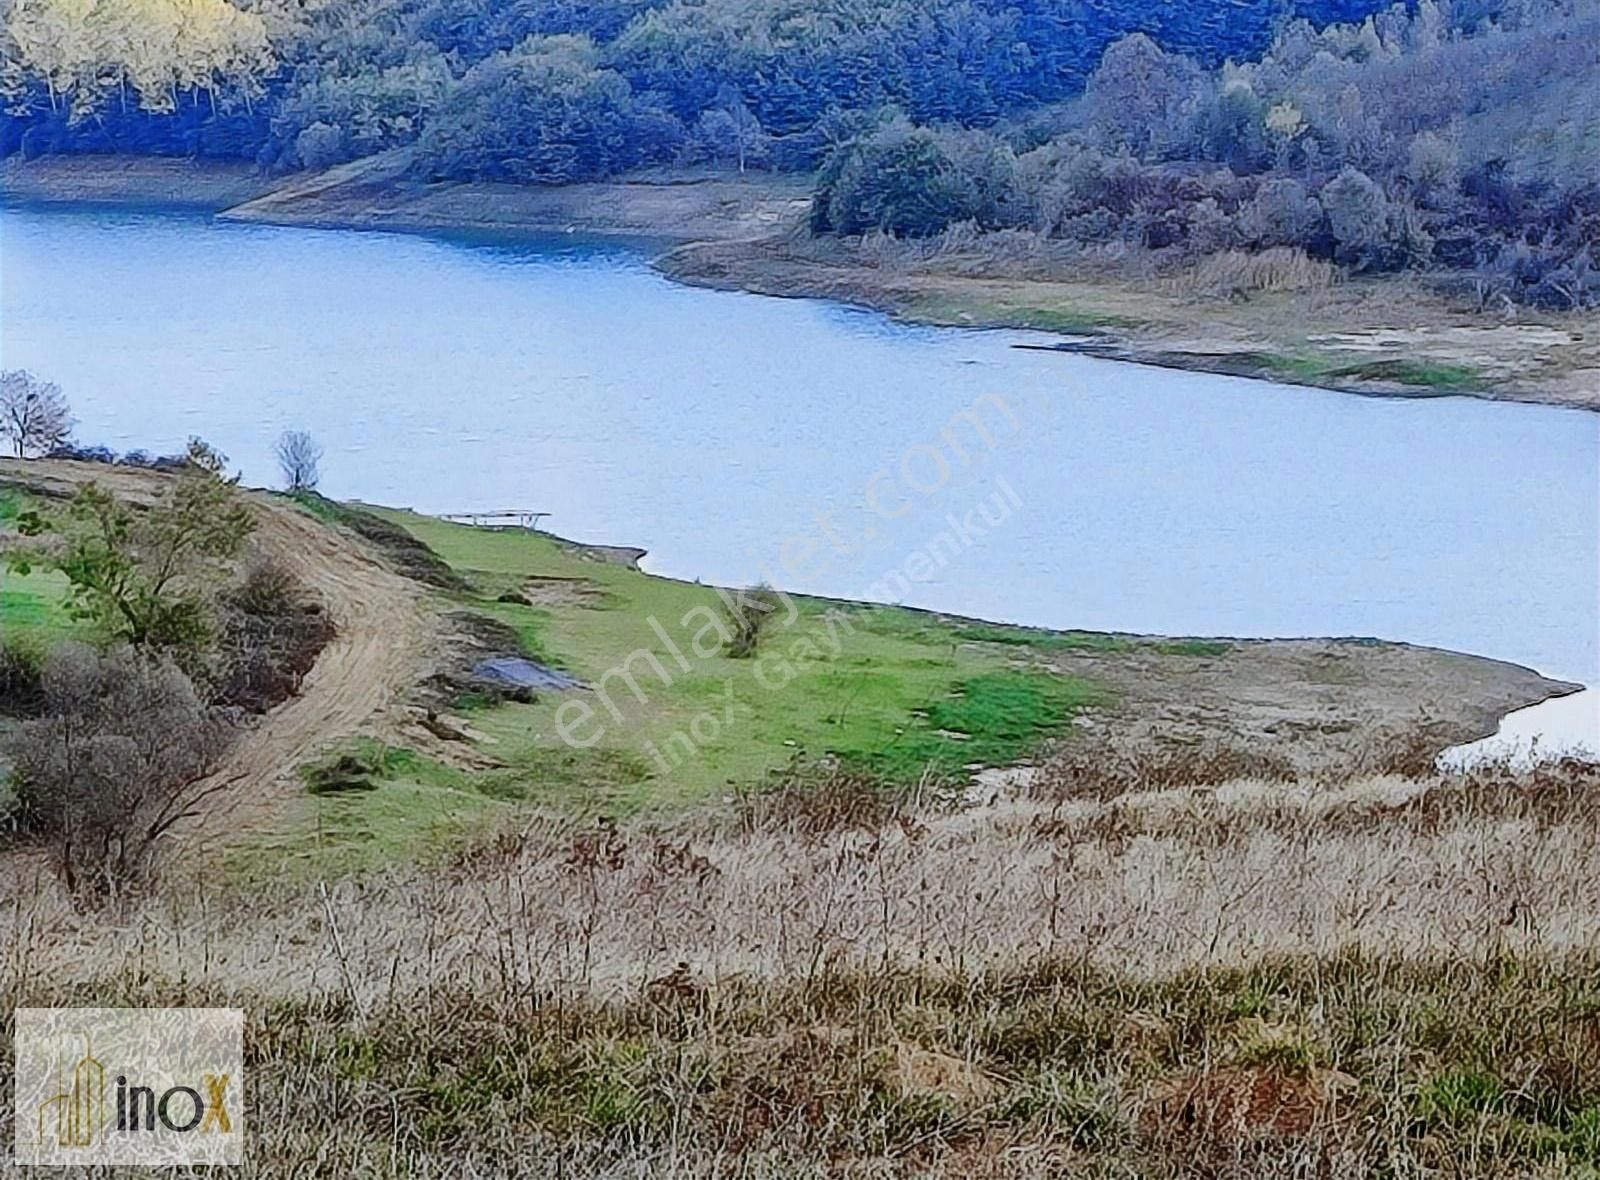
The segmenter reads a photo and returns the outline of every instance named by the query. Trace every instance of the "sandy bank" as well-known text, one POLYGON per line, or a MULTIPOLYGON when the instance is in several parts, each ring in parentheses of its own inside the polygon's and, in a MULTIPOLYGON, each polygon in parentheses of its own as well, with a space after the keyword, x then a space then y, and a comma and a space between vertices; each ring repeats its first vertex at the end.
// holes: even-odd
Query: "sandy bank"
POLYGON ((1163 278, 1135 281, 1108 274, 1039 275, 1025 266, 1010 274, 979 254, 951 254, 911 263, 884 261, 852 244, 789 234, 682 244, 657 259, 658 270, 683 283, 772 295, 824 298, 876 308, 910 322, 966 327, 1023 328, 1059 334, 1061 350, 1168 368, 1219 373, 1373 396, 1429 397, 1462 395, 1600 410, 1600 311, 1556 315, 1520 308, 1514 321, 1466 312, 1409 277, 1353 280, 1315 292, 1260 294, 1236 298, 1190 295, 1163 278))
POLYGON ((63 156, 25 162, 15 157, 0 162, 0 197, 24 202, 140 205, 165 205, 219 211, 261 195, 272 183, 248 163, 203 162, 149 157, 63 156))
POLYGON ((610 234, 669 242, 719 241, 769 233, 798 217, 810 203, 803 179, 743 178, 689 173, 645 173, 627 183, 596 183, 551 187, 455 182, 428 183, 409 178, 409 155, 394 152, 289 180, 222 213, 227 219, 327 227, 400 230, 610 234))

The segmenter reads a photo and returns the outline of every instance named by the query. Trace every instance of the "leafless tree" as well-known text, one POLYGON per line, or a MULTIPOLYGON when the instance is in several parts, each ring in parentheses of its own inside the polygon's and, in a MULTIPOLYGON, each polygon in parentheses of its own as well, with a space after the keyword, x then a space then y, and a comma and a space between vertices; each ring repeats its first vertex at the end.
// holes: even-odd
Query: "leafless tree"
POLYGON ((308 491, 316 488, 320 480, 319 464, 324 452, 308 432, 297 430, 283 432, 274 449, 286 487, 290 491, 308 491))
POLYGON ((64 643, 47 656, 42 672, 46 714, 19 726, 5 741, 5 751, 12 762, 21 830, 47 847, 65 885, 77 896, 104 899, 135 890, 151 875, 161 838, 219 785, 206 779, 229 741, 229 727, 204 705, 187 676, 172 662, 126 646, 102 653, 81 644, 64 643))
POLYGON ((8 370, 0 373, 0 437, 9 442, 17 458, 47 453, 68 440, 75 421, 58 385, 38 378, 26 370, 8 370))

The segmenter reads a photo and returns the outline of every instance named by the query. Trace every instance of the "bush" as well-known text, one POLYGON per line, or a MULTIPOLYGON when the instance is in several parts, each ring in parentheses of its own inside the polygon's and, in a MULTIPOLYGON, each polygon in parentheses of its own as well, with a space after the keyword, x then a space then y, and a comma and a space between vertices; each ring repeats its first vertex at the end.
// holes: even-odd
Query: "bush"
POLYGON ((730 658, 748 658, 755 654, 763 636, 781 608, 778 596, 770 587, 763 584, 752 589, 722 596, 722 609, 729 637, 725 650, 730 658))
POLYGON ((37 645, 14 636, 9 636, 0 641, 0 713, 16 716, 28 716, 36 714, 43 706, 44 694, 42 677, 44 654, 37 645))
POLYGON ((1276 177, 1262 183, 1251 202, 1241 211, 1241 230, 1257 245, 1263 247, 1286 246, 1307 246, 1320 236, 1324 223, 1323 209, 1317 198, 1309 194, 1300 182, 1292 178, 1276 177))
POLYGON ((106 464, 116 463, 116 453, 109 448, 102 446, 84 446, 67 442, 54 447, 47 454, 46 458, 106 464))
POLYGON ((1024 224, 1030 218, 1016 184, 1016 159, 1003 143, 984 133, 937 132, 896 122, 834 150, 821 170, 813 204, 813 229, 856 236, 878 229, 901 237, 929 237, 965 220, 989 230, 1024 224))
POLYGON ((362 742, 349 749, 331 754, 321 760, 301 767, 299 773, 311 795, 329 795, 352 792, 369 792, 377 789, 379 781, 391 775, 392 752, 382 744, 362 742))
POLYGON ((1331 232, 1341 260, 1361 268, 1374 265, 1381 259, 1386 243, 1390 207, 1381 187, 1362 171, 1346 166, 1320 193, 1320 202, 1326 212, 1331 232))
POLYGON ((311 170, 319 170, 351 159, 343 130, 327 123, 318 121, 313 123, 300 132, 295 140, 295 153, 302 167, 311 170))
POLYGON ((78 895, 103 898, 138 889, 152 874, 159 845, 167 831, 218 785, 205 782, 230 737, 226 726, 205 707, 187 676, 170 660, 122 646, 104 654, 74 642, 58 646, 44 660, 41 675, 45 714, 24 723, 4 740, 4 751, 13 764, 17 816, 23 835, 45 845, 66 887, 78 895))
POLYGON ((290 569, 279 561, 261 560, 250 565, 241 583, 222 598, 218 669, 212 697, 216 703, 262 713, 297 693, 305 675, 313 668, 320 653, 335 634, 335 628, 290 569))

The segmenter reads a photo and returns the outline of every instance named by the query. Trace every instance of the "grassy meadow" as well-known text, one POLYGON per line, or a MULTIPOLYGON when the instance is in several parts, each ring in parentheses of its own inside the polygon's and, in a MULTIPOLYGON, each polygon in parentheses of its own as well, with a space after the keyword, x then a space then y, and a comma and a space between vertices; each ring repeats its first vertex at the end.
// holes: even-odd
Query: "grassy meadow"
POLYGON ((0 1005, 76 1002, 240 1005, 248 1011, 248 1084, 271 1099, 274 1117, 254 1120, 245 1175, 972 1178, 1516 1177, 1593 1179, 1600 1164, 1600 964, 1595 959, 1600 781, 1591 766, 1305 784, 1233 781, 1216 787, 1094 792, 1048 768, 1019 798, 997 807, 962 809, 835 780, 714 808, 604 822, 541 811, 430 863, 320 880, 209 881, 205 907, 180 868, 113 925, 77 909, 15 864, 0 917, 0 1005))
MULTIPOLYGON (((1109 677, 1117 663, 1177 660, 1185 674, 1240 657, 1239 643, 1022 629, 890 608, 800 600, 745 660, 694 642, 721 605, 715 589, 653 577, 543 534, 480 530, 401 512, 304 499, 306 510, 360 534, 417 583, 354 558, 355 594, 396 581, 440 629, 427 656, 441 672, 511 646, 591 686, 518 704, 429 679, 433 716, 406 698, 381 704, 364 736, 328 742, 301 760, 271 821, 226 833, 222 874, 202 843, 179 845, 151 884, 96 906, 64 890, 45 855, 0 856, 0 1057, 9 1051, 12 1006, 89 1004, 241 1006, 253 1110, 244 1176, 1007 1178, 1570 1177, 1600 1176, 1600 769, 1583 761, 1438 773, 1429 755, 1359 770, 1302 769, 1261 749, 1183 743, 1154 750, 1051 744, 1112 694, 1061 667, 1109 677), (1025 760, 1033 771, 976 805, 963 797, 972 769, 1025 760), (581 743, 564 742, 562 708, 588 702, 581 743), (441 737, 418 719, 465 725, 470 742, 441 737), (644 699, 617 684, 616 668, 633 667, 644 699)), ((19 579, 7 622, 70 634, 59 585, 37 572, 19 579)), ((308 550, 329 539, 300 511, 280 504, 279 534, 308 550)), ((0 1141, 9 1134, 8 1078, 0 1075, 0 1141)))
MULTIPOLYGON (((25 574, 14 571, 0 564, 0 642, 19 643, 41 649, 70 635, 78 625, 67 610, 69 585, 65 576, 54 570, 34 569, 25 574)), ((27 505, 26 497, 13 491, 0 492, 0 526, 14 520, 27 505)))
POLYGON ((722 609, 714 588, 657 577, 597 559, 544 534, 474 528, 406 512, 362 506, 359 510, 402 528, 441 557, 466 588, 438 591, 432 604, 441 614, 468 609, 512 629, 524 654, 578 678, 597 692, 541 693, 535 703, 492 702, 466 692, 450 702, 480 738, 479 750, 497 765, 459 768, 407 751, 375 760, 371 789, 309 797, 286 831, 264 835, 241 853, 241 865, 293 864, 373 867, 435 853, 520 808, 553 807, 576 814, 622 816, 716 801, 764 786, 776 772, 825 759, 888 787, 964 783, 970 768, 1014 763, 1069 726, 1076 710, 1107 698, 1096 685, 1031 667, 1030 647, 1128 645, 1139 641, 1122 637, 1049 633, 940 620, 917 612, 795 599, 796 618, 774 621, 753 659, 728 656, 707 621, 722 609), (562 739, 560 709, 572 699, 589 703, 595 720, 570 732, 593 744, 574 746, 562 739), (627 665, 645 699, 608 673, 627 665), (602 685, 622 716, 617 720, 597 696, 602 685), (641 654, 647 651, 668 675, 662 678, 641 654), (499 601, 511 594, 539 603, 499 601))

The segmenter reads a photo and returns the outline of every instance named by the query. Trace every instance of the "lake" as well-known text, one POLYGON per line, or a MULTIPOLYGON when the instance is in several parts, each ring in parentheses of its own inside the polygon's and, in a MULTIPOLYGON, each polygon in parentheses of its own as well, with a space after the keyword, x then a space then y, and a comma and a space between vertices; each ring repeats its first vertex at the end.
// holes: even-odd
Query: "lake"
MULTIPOLYGON (((309 429, 323 445, 325 493, 440 513, 535 509, 562 536, 648 548, 651 571, 730 584, 766 578, 809 593, 886 598, 985 618, 1058 627, 1222 636, 1364 635, 1446 647, 1512 660, 1558 677, 1600 685, 1600 415, 1459 398, 1387 400, 1118 363, 1022 346, 1050 343, 1037 334, 910 327, 843 305, 688 289, 654 275, 641 248, 567 238, 514 242, 297 229, 226 223, 182 212, 10 207, 0 213, 0 362, 58 381, 73 404, 82 441, 160 453, 199 433, 228 453, 250 483, 273 482, 272 442, 284 428, 309 429)), ((1532 733, 1600 741, 1594 693, 1514 722, 1532 733)))

